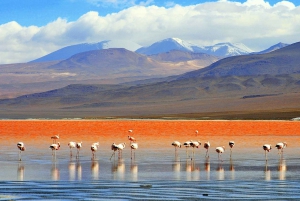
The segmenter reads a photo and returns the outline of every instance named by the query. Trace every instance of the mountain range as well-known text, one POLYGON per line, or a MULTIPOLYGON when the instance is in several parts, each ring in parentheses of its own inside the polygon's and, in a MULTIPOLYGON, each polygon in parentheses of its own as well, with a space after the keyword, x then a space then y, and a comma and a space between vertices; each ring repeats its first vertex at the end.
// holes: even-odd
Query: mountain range
MULTIPOLYGON (((206 67, 176 75, 166 77, 152 78, 147 81, 122 83, 109 85, 91 84, 74 84, 61 88, 40 93, 30 94, 11 99, 4 99, 0 101, 0 109, 2 118, 69 118, 73 117, 88 118, 124 117, 143 118, 184 118, 211 119, 209 118, 226 119, 242 118, 247 119, 288 119, 299 115, 300 87, 300 43, 296 43, 265 54, 252 54, 225 58, 217 61, 206 67)), ((91 67, 96 64, 106 65, 105 69, 112 68, 119 63, 124 64, 124 69, 131 69, 127 66, 139 64, 145 67, 147 73, 153 72, 155 68, 154 63, 164 61, 164 64, 168 64, 171 56, 166 53, 156 57, 157 61, 153 58, 123 49, 110 49, 105 51, 101 50, 77 54, 66 60, 54 63, 45 67, 49 71, 74 73, 79 72, 88 71, 90 75, 96 74, 97 67, 91 67), (111 66, 101 59, 111 57, 113 61, 118 58, 118 54, 125 55, 126 61, 120 60, 111 66)), ((193 60, 183 60, 197 58, 201 56, 191 52, 183 51, 173 51, 170 53, 183 55, 181 62, 186 62, 184 66, 193 60)), ((102 72, 106 76, 111 73, 102 72)), ((137 73, 134 66, 132 70, 137 73)))
MULTIPOLYGON (((113 48, 124 48, 128 50, 133 51, 140 54, 149 55, 154 55, 162 53, 166 53, 175 50, 187 52, 198 53, 203 53, 215 56, 222 58, 223 57, 242 55, 253 53, 253 51, 241 43, 220 43, 215 45, 209 46, 201 46, 189 43, 185 41, 178 38, 169 38, 156 42, 151 45, 147 47, 142 47, 134 42, 118 40, 107 40, 96 43, 89 43, 77 44, 65 47, 55 51, 40 58, 36 59, 30 62, 46 62, 50 61, 63 60, 67 59, 76 54, 93 50, 97 50, 113 48)), ((283 47, 287 45, 283 43, 279 43, 267 49, 258 53, 266 53, 283 47)))

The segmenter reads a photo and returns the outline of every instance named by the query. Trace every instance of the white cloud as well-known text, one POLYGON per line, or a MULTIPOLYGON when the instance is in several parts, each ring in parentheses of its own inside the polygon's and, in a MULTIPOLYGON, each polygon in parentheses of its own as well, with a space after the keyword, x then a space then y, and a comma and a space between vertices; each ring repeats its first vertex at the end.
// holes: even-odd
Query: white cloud
MULTIPOLYGON (((69 22, 65 19, 60 18, 44 26, 40 27, 33 26, 27 27, 23 27, 16 22, 12 22, 0 25, 0 63, 7 63, 26 62, 39 57, 63 47, 74 44, 88 42, 97 42, 109 39, 132 41, 144 46, 165 38, 172 37, 177 37, 190 42, 200 45, 211 45, 220 42, 242 42, 254 50, 261 50, 279 42, 291 43, 300 41, 300 8, 287 1, 283 1, 271 6, 267 1, 261 0, 249 0, 244 3, 225 0, 222 1, 198 4, 199 5, 185 6, 175 5, 171 7, 145 6, 137 5, 106 16, 101 16, 96 12, 89 12, 83 15, 76 21, 69 22)), ((153 1, 143 1, 147 4, 153 1)), ((110 2, 122 2, 112 0, 110 2)), ((124 2, 136 2, 124 0, 124 2)))

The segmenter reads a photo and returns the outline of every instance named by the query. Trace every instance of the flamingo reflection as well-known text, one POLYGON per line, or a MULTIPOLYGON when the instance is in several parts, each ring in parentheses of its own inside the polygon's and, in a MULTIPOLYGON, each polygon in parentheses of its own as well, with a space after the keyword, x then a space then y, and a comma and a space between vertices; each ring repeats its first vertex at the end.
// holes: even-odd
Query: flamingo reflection
POLYGON ((114 178, 115 179, 124 180, 125 174, 125 164, 123 159, 119 158, 116 164, 115 160, 114 162, 113 160, 112 167, 112 171, 114 178))
POLYGON ((174 161, 172 165, 172 169, 174 173, 175 177, 176 180, 180 180, 180 177, 181 165, 179 156, 176 156, 174 161))
POLYGON ((217 166, 218 178, 220 180, 224 180, 225 176, 224 169, 222 163, 219 163, 218 168, 217 166))
POLYGON ((91 162, 91 172, 92 176, 91 174, 93 180, 95 180, 99 179, 99 165, 98 161, 94 160, 91 162))
POLYGON ((206 157, 205 164, 205 169, 207 173, 207 180, 210 180, 210 161, 209 156, 207 159, 206 157))
POLYGON ((77 176, 78 180, 81 181, 82 179, 82 167, 79 161, 78 160, 76 164, 77 176))
POLYGON ((186 176, 187 181, 193 181, 193 180, 195 181, 200 179, 200 170, 199 166, 196 165, 195 160, 188 160, 187 158, 186 163, 186 176))
POLYGON ((138 181, 138 165, 134 162, 136 161, 131 161, 130 171, 131 173, 132 181, 138 181))
POLYGON ((68 166, 69 172, 69 179, 70 181, 74 181, 76 178, 76 163, 72 161, 70 161, 68 166))
POLYGON ((18 166, 17 173, 18 181, 24 181, 24 176, 25 168, 23 164, 21 163, 19 163, 18 166))
POLYGON ((235 174, 234 176, 235 172, 234 165, 232 158, 230 158, 230 164, 229 169, 231 172, 231 179, 234 180, 235 178, 235 174))
POLYGON ((60 172, 56 164, 57 163, 53 163, 52 165, 51 172, 51 177, 53 181, 58 181, 60 178, 60 172))
POLYGON ((286 172, 287 168, 285 159, 281 158, 280 158, 278 166, 279 180, 286 180, 286 172))
POLYGON ((266 181, 270 181, 271 179, 271 172, 269 168, 268 167, 268 162, 266 159, 265 168, 265 179, 266 181))

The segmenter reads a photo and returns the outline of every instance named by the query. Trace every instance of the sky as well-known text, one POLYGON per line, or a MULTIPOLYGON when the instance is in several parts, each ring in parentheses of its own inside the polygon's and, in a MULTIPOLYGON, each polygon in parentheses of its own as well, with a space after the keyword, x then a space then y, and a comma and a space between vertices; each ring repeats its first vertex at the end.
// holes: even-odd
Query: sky
POLYGON ((92 43, 107 40, 117 40, 130 41, 142 46, 148 46, 155 42, 172 37, 176 37, 199 46, 212 45, 222 42, 242 43, 254 51, 260 51, 280 42, 293 43, 300 41, 300 0, 294 0, 58 0, 0 0, 0 64, 27 62, 45 55, 66 46, 82 43, 92 43))

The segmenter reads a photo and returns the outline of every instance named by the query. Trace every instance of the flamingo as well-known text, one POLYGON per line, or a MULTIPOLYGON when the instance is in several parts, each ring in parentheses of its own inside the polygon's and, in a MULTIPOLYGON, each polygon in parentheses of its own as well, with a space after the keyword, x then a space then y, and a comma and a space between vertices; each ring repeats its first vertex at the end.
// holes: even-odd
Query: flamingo
POLYGON ((188 157, 188 148, 191 147, 191 141, 187 141, 182 144, 186 147, 186 157, 188 157))
POLYGON ((135 157, 135 150, 138 149, 138 144, 136 143, 132 143, 130 147, 131 147, 131 160, 132 158, 132 150, 134 150, 134 159, 135 157))
POLYGON ((96 151, 97 151, 99 146, 99 142, 95 142, 97 143, 93 143, 91 146, 92 155, 92 159, 96 158, 95 157, 96 151))
POLYGON ((230 158, 232 154, 232 149, 235 144, 235 142, 233 141, 229 141, 230 151, 230 158))
POLYGON ((223 154, 225 150, 225 146, 221 146, 223 147, 218 147, 217 146, 216 151, 218 154, 218 158, 220 161, 220 158, 222 162, 223 161, 221 156, 222 152, 223 154))
POLYGON ((76 157, 79 158, 79 152, 82 147, 82 142, 78 142, 77 144, 76 142, 77 153, 76 157))
POLYGON ((196 136, 198 136, 198 130, 195 130, 196 136))
POLYGON ((277 143, 275 147, 278 149, 278 154, 281 154, 283 153, 283 149, 287 147, 287 143, 285 142, 279 142, 281 143, 277 143), (281 153, 280 152, 281 149, 281 153))
POLYGON ((210 142, 208 141, 204 143, 204 148, 207 149, 206 153, 206 157, 209 157, 208 150, 210 146, 210 142))
POLYGON ((70 157, 72 157, 72 149, 76 147, 76 143, 72 141, 68 143, 68 145, 70 149, 70 157))
POLYGON ((24 151, 25 151, 25 147, 23 142, 19 142, 18 141, 17 146, 19 150, 19 161, 21 161, 21 152, 24 151))
POLYGON ((267 152, 270 152, 271 148, 272 149, 270 144, 265 144, 264 143, 263 148, 265 151, 265 156, 267 162, 267 152))
POLYGON ((59 139, 59 135, 55 135, 50 138, 53 140, 53 144, 56 143, 56 140, 59 139))
POLYGON ((53 143, 55 144, 51 144, 49 148, 52 149, 52 157, 53 155, 56 156, 56 150, 59 150, 60 146, 60 142, 56 143, 58 144, 53 143), (53 153, 54 151, 54 155, 53 153))
MULTIPOLYGON (((200 148, 198 147, 202 144, 201 143, 200 141, 195 141, 191 140, 190 143, 191 147, 193 147, 193 158, 195 153, 194 152, 194 148, 200 148)), ((192 161, 192 158, 191 159, 192 161)))
POLYGON ((175 155, 177 155, 177 149, 178 147, 181 148, 181 143, 177 141, 174 141, 172 144, 173 147, 174 145, 175 149, 175 155))
POLYGON ((135 138, 131 136, 128 136, 128 140, 130 141, 130 145, 132 142, 136 142, 135 138))
POLYGON ((122 152, 125 147, 126 143, 121 143, 117 145, 118 149, 117 147, 119 154, 119 158, 122 157, 122 152))
POLYGON ((115 153, 118 149, 118 144, 117 146, 114 142, 111 146, 111 150, 113 150, 113 153, 111 157, 110 158, 111 161, 112 156, 115 156, 115 153))

